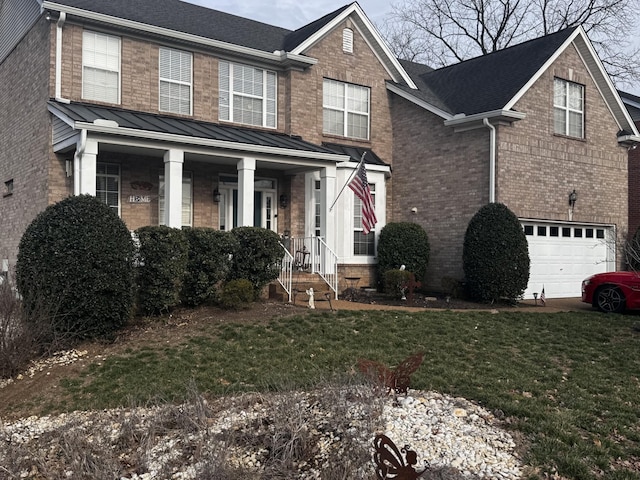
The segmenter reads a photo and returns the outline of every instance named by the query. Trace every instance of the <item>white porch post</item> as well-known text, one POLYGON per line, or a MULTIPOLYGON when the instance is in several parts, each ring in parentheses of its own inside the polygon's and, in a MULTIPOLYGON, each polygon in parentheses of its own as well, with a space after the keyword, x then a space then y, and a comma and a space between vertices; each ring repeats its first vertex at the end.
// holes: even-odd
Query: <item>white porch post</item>
POLYGON ((337 169, 335 165, 322 168, 320 173, 321 179, 321 202, 320 214, 321 234, 324 238, 328 246, 335 251, 337 239, 336 232, 336 219, 335 210, 329 210, 335 198, 336 192, 336 173, 337 169))
POLYGON ((256 163, 255 158, 244 158, 237 163, 238 177, 238 226, 254 226, 254 183, 256 163))
POLYGON ((97 165, 98 143, 95 139, 86 139, 78 157, 78 167, 76 178, 74 181, 74 194, 88 194, 94 196, 96 195, 96 181, 97 165))
POLYGON ((174 228, 182 228, 182 174, 184 158, 184 151, 172 149, 165 152, 164 157, 164 206, 164 221, 165 225, 174 228))

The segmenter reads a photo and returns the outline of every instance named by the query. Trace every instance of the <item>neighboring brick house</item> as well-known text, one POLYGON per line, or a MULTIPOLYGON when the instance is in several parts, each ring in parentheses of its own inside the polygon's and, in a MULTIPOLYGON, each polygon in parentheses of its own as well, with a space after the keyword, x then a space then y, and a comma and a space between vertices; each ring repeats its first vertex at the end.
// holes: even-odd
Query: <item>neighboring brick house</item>
MULTIPOLYGON (((629 220, 628 231, 630 236, 634 234, 640 226, 640 149, 633 145, 629 150, 628 180, 629 198, 628 208, 629 214, 629 220)), ((619 91, 620 96, 636 126, 640 128, 640 97, 631 94, 626 92, 619 91)))
POLYGON ((407 62, 403 64, 419 88, 418 92, 403 85, 391 85, 394 134, 392 219, 419 222, 429 233, 432 250, 426 281, 432 288, 440 288, 444 276, 463 281, 462 255, 464 234, 469 221, 479 208, 489 202, 503 202, 521 219, 529 244, 532 271, 525 297, 530 298, 544 288, 547 298, 580 296, 581 281, 590 274, 619 268, 624 264, 620 247, 627 235, 627 150, 639 140, 638 132, 581 27, 574 27, 491 54, 437 70, 407 62), (578 197, 570 206, 569 197, 574 190, 578 197))
POLYGON ((327 254, 335 251, 342 291, 345 277, 361 277, 360 286, 374 285, 376 237, 388 221, 414 220, 425 227, 433 245, 427 285, 440 289, 442 277, 462 278, 461 258, 463 233, 471 216, 488 201, 504 202, 520 217, 529 236, 533 262, 529 295, 545 281, 548 297, 566 295, 556 284, 573 285, 574 279, 561 272, 564 265, 583 265, 578 274, 616 267, 615 249, 606 248, 627 231, 626 146, 638 140, 638 133, 581 28, 571 29, 500 52, 436 71, 396 59, 357 3, 349 4, 293 32, 176 0, 4 0, 0 5, 0 84, 10 86, 0 91, 0 180, 5 186, 0 202, 0 255, 3 270, 13 269, 22 232, 40 210, 69 195, 85 193, 99 196, 118 213, 131 231, 143 225, 204 226, 226 230, 243 225, 263 226, 280 233, 294 256, 304 245, 312 255, 304 261, 321 271, 329 262, 327 254), (359 201, 345 185, 364 153, 378 221, 372 234, 363 236, 359 201), (566 131, 554 133, 554 110, 559 120, 564 114, 566 131), (569 211, 566 198, 574 188, 578 193, 578 203, 569 211), (551 253, 564 249, 585 258, 558 258, 551 253), (569 98, 570 106, 554 105, 554 82, 558 100, 569 98), (587 254, 595 241, 597 254, 587 254))

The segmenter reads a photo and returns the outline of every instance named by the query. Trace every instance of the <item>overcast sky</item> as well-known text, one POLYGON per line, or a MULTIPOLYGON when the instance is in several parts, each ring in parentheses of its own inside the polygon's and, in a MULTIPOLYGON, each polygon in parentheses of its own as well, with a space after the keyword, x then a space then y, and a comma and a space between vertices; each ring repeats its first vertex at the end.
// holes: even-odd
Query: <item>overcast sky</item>
MULTIPOLYGON (((353 3, 349 0, 316 0, 312 2, 296 0, 185 0, 185 1, 270 24, 294 30, 299 28, 345 5, 353 3)), ((390 9, 389 0, 359 0, 358 2, 370 19, 377 24, 383 20, 384 16, 390 9)))

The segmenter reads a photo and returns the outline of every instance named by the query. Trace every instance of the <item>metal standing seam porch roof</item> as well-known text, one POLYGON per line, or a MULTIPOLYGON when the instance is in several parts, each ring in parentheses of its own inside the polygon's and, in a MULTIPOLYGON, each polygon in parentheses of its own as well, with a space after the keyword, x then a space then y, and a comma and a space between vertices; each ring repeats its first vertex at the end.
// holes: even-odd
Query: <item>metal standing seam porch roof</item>
MULTIPOLYGON (((100 125, 97 121, 104 120, 117 123, 117 127, 133 131, 142 131, 208 140, 214 140, 235 144, 237 148, 243 145, 268 147, 309 153, 311 157, 321 157, 325 155, 332 157, 336 161, 341 161, 345 159, 333 150, 302 140, 301 137, 274 132, 261 131, 252 129, 168 116, 74 102, 66 104, 50 99, 48 105, 53 114, 59 117, 65 117, 75 123, 80 123, 100 125)), ((126 135, 126 130, 121 133, 126 135)))

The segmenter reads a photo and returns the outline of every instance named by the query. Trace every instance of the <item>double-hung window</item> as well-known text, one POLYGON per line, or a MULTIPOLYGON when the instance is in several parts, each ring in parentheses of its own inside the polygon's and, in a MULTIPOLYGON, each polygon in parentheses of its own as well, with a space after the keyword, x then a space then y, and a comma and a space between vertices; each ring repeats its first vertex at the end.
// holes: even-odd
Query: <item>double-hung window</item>
POLYGON ((191 115, 192 93, 192 54, 188 52, 162 47, 159 50, 159 111, 168 112, 187 115, 191 115))
POLYGON ((272 128, 276 127, 277 99, 277 74, 272 71, 265 70, 251 66, 223 61, 219 61, 219 120, 272 128))
POLYGON ((120 215, 120 169, 119 164, 97 163, 96 168, 96 197, 108 205, 116 214, 120 215))
POLYGON ((554 133, 579 138, 584 138, 584 86, 573 82, 555 78, 554 81, 554 133))
MULTIPOLYGON (((182 227, 192 227, 192 212, 193 208, 192 201, 192 175, 188 172, 183 172, 182 187, 182 197, 181 201, 182 211, 182 227)), ((164 175, 159 175, 159 225, 165 225, 165 186, 164 175)))
POLYGON ((370 88, 328 79, 324 79, 323 86, 323 133, 361 139, 369 139, 370 88))
POLYGON ((83 64, 82 97, 84 99, 118 104, 120 100, 119 88, 120 82, 120 38, 118 37, 90 31, 83 31, 82 60, 83 64))
MULTIPOLYGON (((362 211, 362 200, 354 194, 354 213, 353 217, 354 225, 354 255, 362 255, 371 256, 375 255, 375 231, 371 230, 366 236, 363 232, 362 211)), ((369 187, 372 197, 375 206, 375 184, 369 183, 369 187)))

